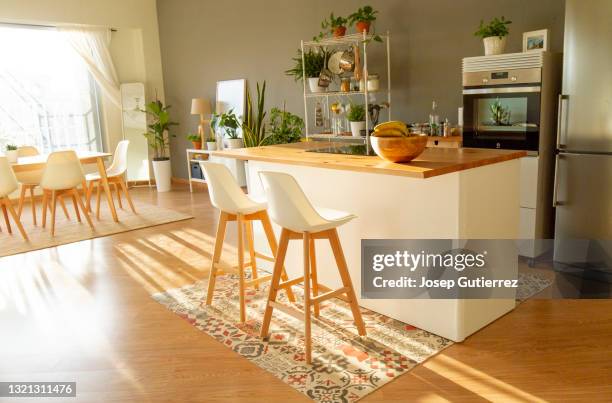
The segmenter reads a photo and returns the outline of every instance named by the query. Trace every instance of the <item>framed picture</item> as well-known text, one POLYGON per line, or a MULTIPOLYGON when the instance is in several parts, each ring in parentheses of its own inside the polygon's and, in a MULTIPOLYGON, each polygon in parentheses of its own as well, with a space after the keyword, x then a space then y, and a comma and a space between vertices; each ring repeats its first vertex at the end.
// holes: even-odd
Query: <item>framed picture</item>
POLYGON ((548 29, 541 29, 543 30, 532 31, 523 33, 523 43, 522 47, 524 52, 537 51, 545 51, 549 50, 548 39, 548 29))

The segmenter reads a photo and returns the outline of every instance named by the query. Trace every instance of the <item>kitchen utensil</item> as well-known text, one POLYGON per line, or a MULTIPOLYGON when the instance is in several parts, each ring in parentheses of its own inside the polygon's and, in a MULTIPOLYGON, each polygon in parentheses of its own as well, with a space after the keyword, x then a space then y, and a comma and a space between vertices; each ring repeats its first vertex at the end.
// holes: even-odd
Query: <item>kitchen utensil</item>
POLYGON ((354 45, 355 64, 354 73, 354 77, 357 82, 361 80, 362 76, 362 71, 360 57, 360 52, 359 47, 358 45, 354 45))
POLYGON ((323 49, 324 55, 324 66, 320 73, 318 84, 320 87, 324 87, 327 88, 332 81, 333 77, 333 73, 327 68, 328 62, 327 64, 328 59, 327 54, 327 49, 323 49))
POLYGON ((330 56, 328 63, 328 67, 331 72, 336 75, 340 75, 343 71, 341 67, 340 66, 340 60, 342 56, 343 52, 344 51, 337 51, 330 56))
POLYGON ((391 162, 408 162, 419 156, 425 149, 428 141, 427 136, 395 137, 382 137, 370 136, 371 145, 376 154, 380 157, 391 162))
POLYGON ((345 50, 342 54, 339 65, 344 72, 353 72, 355 68, 355 57, 354 53, 353 48, 348 48, 350 49, 345 50))

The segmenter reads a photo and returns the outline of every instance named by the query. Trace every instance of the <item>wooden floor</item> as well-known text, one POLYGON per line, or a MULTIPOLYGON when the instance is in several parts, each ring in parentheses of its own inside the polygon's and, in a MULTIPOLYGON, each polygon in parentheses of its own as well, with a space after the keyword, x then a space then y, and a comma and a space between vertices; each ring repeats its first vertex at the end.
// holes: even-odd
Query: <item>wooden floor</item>
MULTIPOLYGON (((190 283, 207 276, 216 218, 204 190, 191 194, 183 187, 161 196, 147 189, 135 189, 132 194, 136 199, 193 214, 195 219, 0 259, 0 381, 77 381, 78 402, 137 402, 160 401, 195 402, 308 401, 305 397, 257 366, 242 358, 152 300, 150 293, 190 283)), ((454 345, 404 376, 366 397, 363 401, 470 401, 603 401, 612 397, 612 300, 530 300, 463 343, 454 345)))

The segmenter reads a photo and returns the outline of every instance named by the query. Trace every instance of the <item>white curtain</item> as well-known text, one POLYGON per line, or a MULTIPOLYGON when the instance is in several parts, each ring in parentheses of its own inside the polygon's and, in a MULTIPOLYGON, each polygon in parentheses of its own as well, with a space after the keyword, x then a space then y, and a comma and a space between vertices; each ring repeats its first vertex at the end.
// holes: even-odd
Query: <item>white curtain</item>
POLYGON ((62 35, 73 48, 81 57, 99 86, 113 103, 119 108, 121 108, 121 103, 119 82, 109 49, 110 41, 110 30, 106 28, 87 27, 77 26, 59 26, 58 29, 62 35))

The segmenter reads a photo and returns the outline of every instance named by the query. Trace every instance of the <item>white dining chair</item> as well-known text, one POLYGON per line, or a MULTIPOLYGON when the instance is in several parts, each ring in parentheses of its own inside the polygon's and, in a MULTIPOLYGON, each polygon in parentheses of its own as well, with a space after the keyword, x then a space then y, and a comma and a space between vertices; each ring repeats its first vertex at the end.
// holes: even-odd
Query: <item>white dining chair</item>
MULTIPOLYGON (((121 193, 123 192, 133 213, 136 213, 124 176, 127 170, 127 156, 129 140, 122 140, 117 144, 111 165, 107 168, 106 173, 109 185, 113 185, 117 196, 119 207, 123 208, 121 197, 121 193)), ((86 203, 91 212, 91 198, 93 191, 95 185, 96 188, 96 217, 100 220, 100 214, 101 192, 103 189, 99 172, 86 175, 86 181, 88 182, 87 191, 87 196, 86 203)))
MULTIPOLYGON (((22 213, 24 206, 27 192, 29 191, 32 214, 32 221, 34 225, 37 225, 36 203, 34 192, 35 188, 39 186, 42 175, 42 169, 37 169, 35 170, 21 171, 16 173, 15 175, 21 187, 21 189, 18 206, 17 215, 21 218, 22 213)), ((18 158, 37 156, 40 154, 37 148, 33 146, 22 146, 17 149, 18 158)), ((67 219, 69 219, 69 215, 63 199, 62 197, 59 200, 62 208, 67 219)))
POLYGON ((268 300, 261 328, 261 338, 267 338, 272 314, 275 308, 290 314, 305 322, 305 352, 307 365, 311 363, 312 357, 311 334, 311 308, 314 307, 315 317, 319 316, 319 304, 330 298, 339 298, 347 301, 351 310, 355 326, 360 336, 366 336, 366 330, 337 231, 338 227, 356 218, 354 214, 328 209, 316 209, 310 202, 297 182, 291 175, 278 172, 259 172, 268 202, 268 211, 272 220, 282 228, 277 257, 274 267, 268 300), (323 287, 318 283, 315 255, 315 243, 316 239, 327 239, 331 247, 343 287, 320 294, 318 289, 323 287), (303 241, 303 276, 297 279, 281 282, 281 273, 289 241, 294 239, 303 241), (304 287, 304 308, 302 312, 276 301, 278 291, 288 284, 296 284, 303 281, 304 287))
POLYGON ((6 157, 0 157, 0 203, 4 217, 8 233, 12 235, 12 231, 8 215, 9 212, 24 240, 29 241, 28 237, 13 207, 11 200, 9 199, 9 195, 18 188, 18 182, 13 171, 8 162, 6 157))
POLYGON ((88 213, 77 190, 77 186, 81 185, 84 182, 85 178, 81 164, 77 154, 73 151, 58 151, 50 154, 43 172, 40 184, 43 194, 43 228, 47 227, 46 226, 47 206, 50 202, 51 208, 51 236, 55 235, 55 221, 57 197, 70 196, 72 200, 78 221, 81 222, 79 208, 84 215, 90 227, 94 229, 93 223, 88 213))

